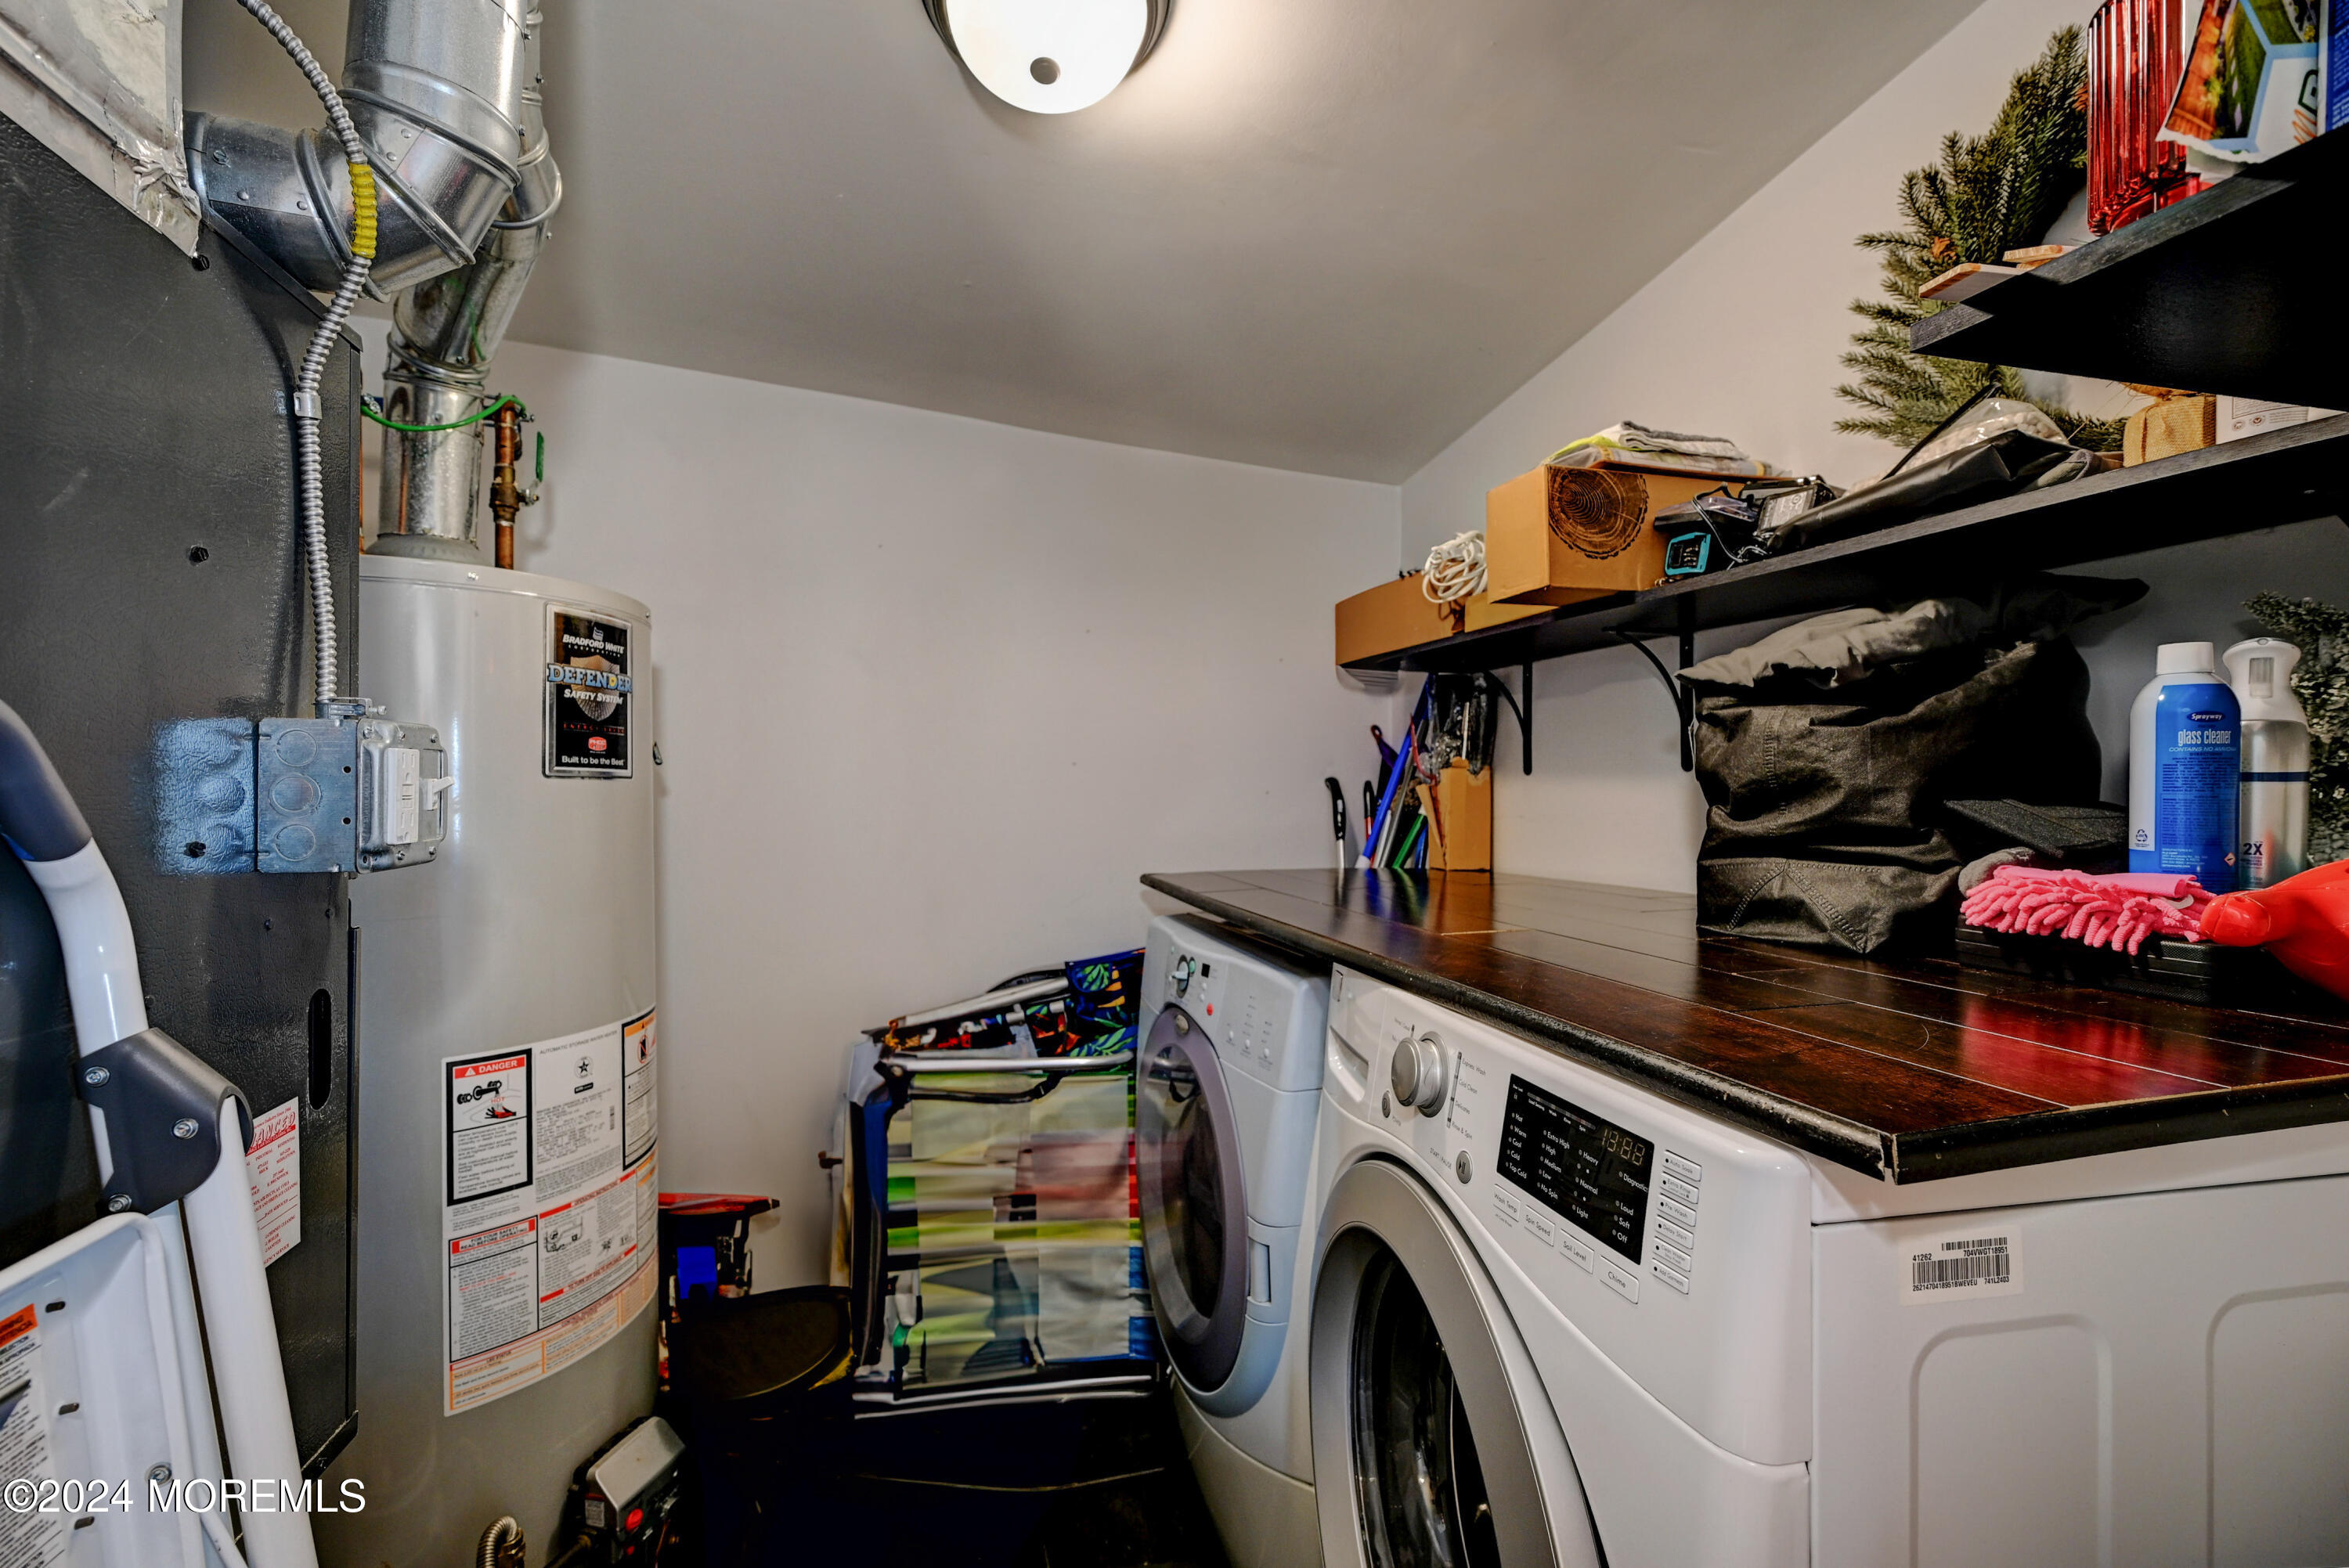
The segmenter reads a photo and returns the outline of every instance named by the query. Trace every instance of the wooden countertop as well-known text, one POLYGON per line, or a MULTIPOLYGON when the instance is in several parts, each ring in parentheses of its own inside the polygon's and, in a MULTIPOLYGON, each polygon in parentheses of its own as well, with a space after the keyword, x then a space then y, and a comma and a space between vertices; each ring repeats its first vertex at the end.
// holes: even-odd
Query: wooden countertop
POLYGON ((1693 896, 1504 874, 1319 871, 1145 874, 1143 884, 1276 943, 1343 965, 1498 1024, 1688 1104, 1836 1162, 1895 1181, 1916 1181, 2168 1143, 2349 1119, 2349 1011, 2261 1013, 2192 1006, 1964 968, 1942 959, 1889 963, 1698 933, 1693 896))

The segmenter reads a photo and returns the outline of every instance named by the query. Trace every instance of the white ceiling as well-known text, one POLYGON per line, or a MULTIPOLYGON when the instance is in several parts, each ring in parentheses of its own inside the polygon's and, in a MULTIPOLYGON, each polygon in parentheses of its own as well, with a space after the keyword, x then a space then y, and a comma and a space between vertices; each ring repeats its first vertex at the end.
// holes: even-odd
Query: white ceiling
MULTIPOLYGON (((1179 0, 1157 53, 1104 103, 1071 116, 1035 117, 999 105, 961 73, 931 30, 919 0, 547 0, 547 115, 569 194, 512 335, 527 341, 885 400, 1087 437, 1316 472, 1399 482, 1538 370, 1974 7, 1975 0, 1179 0)), ((186 0, 188 105, 305 126, 320 118, 297 75, 233 0, 186 0)), ((281 0, 324 60, 340 57, 344 0, 281 0)), ((1759 269, 1804 266, 1798 255, 1754 258, 1759 269)))

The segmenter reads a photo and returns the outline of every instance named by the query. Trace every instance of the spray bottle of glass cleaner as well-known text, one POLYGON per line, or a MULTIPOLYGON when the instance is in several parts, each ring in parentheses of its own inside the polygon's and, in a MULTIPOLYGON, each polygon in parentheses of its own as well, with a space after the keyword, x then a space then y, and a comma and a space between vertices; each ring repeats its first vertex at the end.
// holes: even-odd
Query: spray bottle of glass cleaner
POLYGON ((2217 676, 2215 647, 2209 642, 2166 644, 2158 649, 2156 679, 2140 693, 2132 707, 2130 748, 2130 871, 2192 874, 2213 893, 2235 890, 2240 789, 2240 708, 2234 691, 2217 676))
POLYGON ((2279 639, 2261 637, 2238 643, 2223 655, 2241 712, 2240 888, 2263 889, 2305 870, 2309 795, 2310 738, 2305 715, 2289 686, 2289 676, 2302 655, 2297 646, 2279 639))

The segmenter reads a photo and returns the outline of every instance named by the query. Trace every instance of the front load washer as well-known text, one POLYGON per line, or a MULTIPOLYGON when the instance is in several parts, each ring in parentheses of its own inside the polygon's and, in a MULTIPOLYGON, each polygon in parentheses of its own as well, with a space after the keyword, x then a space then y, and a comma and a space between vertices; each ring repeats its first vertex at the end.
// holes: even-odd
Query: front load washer
POLYGON ((1659 1568, 1883 1568, 1883 1564, 2349 1563, 2349 1491, 2337 1481, 2349 1426, 2349 1141, 2341 1124, 2263 1132, 1900 1186, 1876 1181, 1687 1108, 1545 1047, 1340 967, 1333 975, 1318 1166, 1323 1191, 1312 1313, 1309 1394, 1324 1561, 1334 1568, 1428 1564, 1507 1568, 1605 1561, 1659 1568))
POLYGON ((1314 1562, 1318 1537, 1305 1395, 1304 1339, 1313 1210, 1313 1151, 1328 1006, 1328 970, 1197 917, 1179 914, 1153 921, 1143 975, 1135 1119, 1140 1216, 1146 1269, 1161 1336, 1175 1375, 1175 1403, 1200 1486, 1235 1568, 1291 1568, 1314 1562))

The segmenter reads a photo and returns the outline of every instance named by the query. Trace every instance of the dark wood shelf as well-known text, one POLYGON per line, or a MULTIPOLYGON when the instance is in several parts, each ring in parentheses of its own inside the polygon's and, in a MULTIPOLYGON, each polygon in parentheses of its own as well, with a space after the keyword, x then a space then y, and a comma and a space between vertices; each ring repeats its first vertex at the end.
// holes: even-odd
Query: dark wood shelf
POLYGON ((1534 1043, 1835 1162, 1893 1182, 1911 1182, 2287 1128, 2349 1121, 2349 1009, 2327 1000, 2255 1012, 2150 999, 1964 967, 1944 958, 1876 959, 1716 935, 1700 929, 1694 896, 1485 872, 1339 872, 1323 870, 1145 874, 1143 884, 1274 943, 1348 966, 1504 1026, 1534 1043))
POLYGON ((1663 637, 1897 598, 1979 589, 2022 573, 2064 568, 2339 513, 2349 485, 2349 414, 1966 509, 1651 590, 1568 605, 1550 613, 1392 652, 1345 666, 1359 671, 1454 672, 1498 669, 1619 645, 1623 636, 1663 637))
POLYGON ((2008 278, 1911 328, 1912 346, 1920 354, 2330 408, 2349 400, 2342 355, 2349 332, 2341 314, 2337 255, 2324 239, 2349 196, 2349 131, 2336 131, 2299 147, 2037 269, 2008 278))

